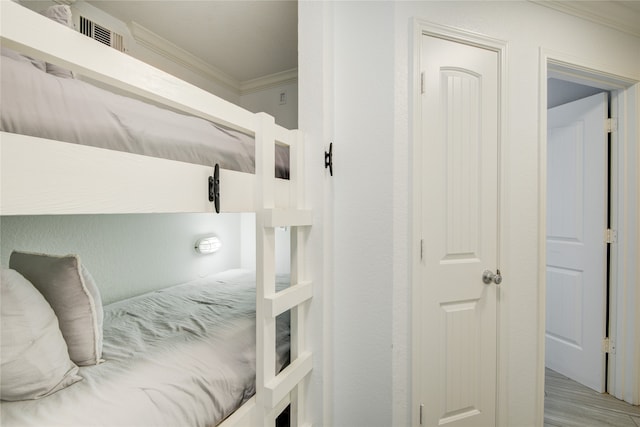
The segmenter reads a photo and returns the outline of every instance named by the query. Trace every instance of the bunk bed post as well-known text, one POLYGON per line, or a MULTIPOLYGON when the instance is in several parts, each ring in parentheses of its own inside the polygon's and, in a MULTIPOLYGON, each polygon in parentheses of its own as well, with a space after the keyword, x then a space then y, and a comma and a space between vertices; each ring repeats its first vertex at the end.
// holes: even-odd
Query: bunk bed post
POLYGON ((275 378, 275 358, 276 320, 266 309, 265 298, 275 295, 275 229, 267 226, 265 219, 267 211, 274 208, 274 195, 275 179, 273 166, 275 162, 275 122, 273 117, 263 113, 256 113, 256 120, 255 168, 256 176, 256 310, 256 402, 257 406, 256 421, 261 425, 274 427, 276 414, 272 413, 270 403, 266 401, 265 386, 275 378))
MULTIPOLYGON (((297 130, 292 132, 293 136, 293 143, 290 147, 290 170, 291 192, 290 201, 292 209, 304 209, 305 205, 304 194, 304 181, 303 170, 304 154, 303 135, 301 131, 297 130)), ((291 268, 290 275, 292 284, 301 283, 305 278, 304 263, 305 259, 304 246, 304 240, 307 229, 302 227, 292 227, 290 233, 290 242, 291 268)), ((306 302, 291 309, 291 359, 295 360, 305 349, 305 334, 306 302)), ((291 395, 290 417, 291 427, 303 426, 305 418, 304 408, 305 396, 305 385, 303 381, 296 386, 291 395)))

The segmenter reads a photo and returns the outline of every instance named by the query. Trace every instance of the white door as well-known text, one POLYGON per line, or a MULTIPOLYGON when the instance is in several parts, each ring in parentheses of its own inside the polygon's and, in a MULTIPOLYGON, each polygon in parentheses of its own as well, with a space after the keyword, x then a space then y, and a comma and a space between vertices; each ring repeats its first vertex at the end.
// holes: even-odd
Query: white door
POLYGON ((546 366, 599 392, 605 392, 605 362, 602 343, 605 334, 606 256, 605 232, 607 225, 607 134, 605 123, 608 114, 607 94, 601 93, 548 110, 547 243, 546 302, 546 366))
POLYGON ((497 284, 484 284, 482 277, 484 270, 497 270, 498 175, 498 98, 498 52, 425 35, 422 39, 421 64, 424 86, 422 98, 421 223, 421 238, 423 242, 423 255, 419 272, 419 286, 416 297, 420 299, 417 363, 418 402, 421 406, 422 425, 433 426, 446 424, 451 427, 468 426, 495 426, 496 401, 497 284))

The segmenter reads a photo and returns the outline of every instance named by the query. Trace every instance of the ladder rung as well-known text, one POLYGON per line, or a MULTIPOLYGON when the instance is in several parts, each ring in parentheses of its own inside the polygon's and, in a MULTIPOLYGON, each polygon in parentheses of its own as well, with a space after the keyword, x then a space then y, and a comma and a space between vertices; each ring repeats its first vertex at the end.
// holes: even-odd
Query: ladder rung
POLYGON ((274 227, 297 226, 310 226, 313 221, 313 214, 311 210, 299 210, 293 209, 289 210, 281 209, 268 209, 265 213, 265 227, 273 228, 274 227))
POLYGON ((288 366, 283 370, 265 386, 265 402, 270 408, 274 407, 301 382, 304 377, 311 372, 313 363, 312 360, 312 352, 306 351, 301 354, 288 366))
POLYGON ((271 296, 265 297, 266 308, 266 312, 273 317, 274 317, 294 307, 311 298, 312 298, 313 290, 311 282, 301 282, 271 296))

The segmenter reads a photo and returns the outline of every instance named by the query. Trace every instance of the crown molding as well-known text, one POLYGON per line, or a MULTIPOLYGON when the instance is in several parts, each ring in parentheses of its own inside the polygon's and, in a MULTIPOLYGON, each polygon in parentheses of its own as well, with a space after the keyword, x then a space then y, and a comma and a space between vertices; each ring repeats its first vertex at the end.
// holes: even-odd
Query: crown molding
POLYGON ((240 95, 245 95, 251 93, 287 84, 296 83, 298 78, 298 68, 294 68, 288 70, 241 82, 240 87, 240 95))
POLYGON ((228 88, 237 93, 240 93, 240 82, 236 79, 167 40, 144 27, 136 22, 131 22, 129 25, 132 35, 136 42, 171 61, 183 66, 190 70, 200 74, 207 78, 228 88))
POLYGON ((530 2, 566 13, 581 18, 597 23, 601 24, 640 38, 640 11, 627 5, 622 1, 577 1, 555 0, 529 0, 530 2))
POLYGON ((296 68, 245 81, 240 81, 194 55, 144 27, 136 22, 130 22, 129 27, 132 35, 136 42, 169 60, 203 76, 210 80, 227 88, 241 96, 250 93, 286 84, 297 82, 298 72, 296 68))

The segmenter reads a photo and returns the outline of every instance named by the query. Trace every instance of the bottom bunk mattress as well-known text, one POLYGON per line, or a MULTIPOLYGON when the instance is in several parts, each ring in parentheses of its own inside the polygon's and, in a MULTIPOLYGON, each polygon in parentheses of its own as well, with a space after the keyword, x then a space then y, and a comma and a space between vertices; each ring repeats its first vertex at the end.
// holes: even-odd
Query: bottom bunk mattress
MULTIPOLYGON (((213 426, 225 419, 255 393, 256 342, 255 337, 255 273, 247 270, 232 270, 104 306, 103 364, 79 368, 83 380, 44 398, 14 402, 2 402, 0 423, 3 427, 24 426, 213 426)), ((281 369, 289 360, 289 319, 284 316, 278 317, 276 345, 277 352, 276 371, 281 369)), ((279 289, 288 286, 288 277, 278 276, 277 283, 279 289)))

